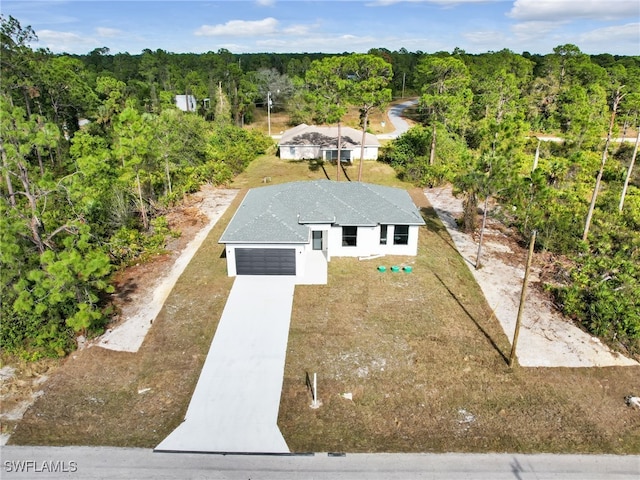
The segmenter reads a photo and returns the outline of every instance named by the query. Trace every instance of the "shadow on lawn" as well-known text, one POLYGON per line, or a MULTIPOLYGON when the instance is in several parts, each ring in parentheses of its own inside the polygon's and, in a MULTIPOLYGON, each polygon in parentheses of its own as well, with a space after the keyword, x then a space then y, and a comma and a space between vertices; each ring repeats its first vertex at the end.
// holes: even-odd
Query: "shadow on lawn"
POLYGON ((432 207, 421 207, 420 210, 422 216, 425 222, 427 229, 436 234, 451 247, 457 250, 457 249, 450 236, 448 233, 446 228, 439 218, 434 208, 432 207))
POLYGON ((498 345, 490 335, 476 319, 468 310, 453 291, 451 290, 439 275, 435 272, 432 272, 435 276, 467 315, 473 322, 480 331, 493 347, 499 354, 503 359, 508 366, 509 361, 507 356, 502 351, 498 345))

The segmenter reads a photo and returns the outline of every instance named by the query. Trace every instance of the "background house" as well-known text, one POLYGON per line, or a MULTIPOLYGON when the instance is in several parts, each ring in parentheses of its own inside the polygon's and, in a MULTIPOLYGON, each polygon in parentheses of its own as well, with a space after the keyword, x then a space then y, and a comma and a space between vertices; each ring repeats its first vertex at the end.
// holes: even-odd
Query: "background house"
POLYGON ((295 182, 252 189, 248 192, 219 241, 225 245, 228 275, 296 275, 298 283, 326 283, 327 262, 333 257, 345 256, 396 255, 416 255, 419 226, 425 223, 406 190, 358 182, 338 182, 319 180, 295 182), (307 281, 311 271, 324 269, 324 282, 307 281))
MULTIPOLYGON (((338 130, 337 126, 310 126, 306 124, 301 124, 284 132, 279 143, 280 158, 290 160, 319 159, 329 161, 337 159, 337 148, 338 130)), ((341 133, 342 147, 341 160, 351 162, 360 158, 362 131, 349 127, 341 127, 341 133)), ((380 144, 375 135, 366 132, 364 158, 366 160, 377 160, 380 144)))
POLYGON ((176 105, 180 110, 190 112, 195 112, 197 108, 197 104, 195 96, 191 95, 175 95, 175 101, 176 105))

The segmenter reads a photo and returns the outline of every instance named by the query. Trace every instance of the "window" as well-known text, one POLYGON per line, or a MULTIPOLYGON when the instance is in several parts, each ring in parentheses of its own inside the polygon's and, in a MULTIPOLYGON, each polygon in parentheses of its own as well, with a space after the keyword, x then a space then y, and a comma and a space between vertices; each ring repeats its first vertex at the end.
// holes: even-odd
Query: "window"
POLYGON ((313 250, 322 250, 323 248, 323 232, 321 231, 312 231, 312 246, 313 250))
POLYGON ((342 246, 357 246, 357 226, 342 226, 342 246))
POLYGON ((408 245, 409 230, 409 226, 405 225, 396 225, 394 229, 394 245, 408 245))
MULTIPOLYGON (((336 148, 336 150, 324 150, 324 160, 330 162, 337 161, 338 156, 338 152, 336 148)), ((350 150, 341 149, 340 155, 341 163, 348 162, 350 161, 350 150)))
POLYGON ((386 245, 387 243, 387 234, 388 226, 386 225, 380 225, 380 245, 386 245))

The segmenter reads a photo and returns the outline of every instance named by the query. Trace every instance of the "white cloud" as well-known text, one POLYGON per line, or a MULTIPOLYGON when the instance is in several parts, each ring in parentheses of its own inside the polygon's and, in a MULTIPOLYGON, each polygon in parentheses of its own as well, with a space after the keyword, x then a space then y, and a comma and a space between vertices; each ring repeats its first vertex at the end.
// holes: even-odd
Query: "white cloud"
POLYGON ((256 42, 256 46, 262 49, 268 49, 274 51, 305 51, 309 52, 314 51, 320 51, 330 53, 349 51, 365 51, 379 44, 380 39, 372 36, 359 36, 348 34, 343 35, 333 36, 308 35, 296 38, 294 42, 281 39, 270 39, 260 40, 256 42), (291 47, 295 43, 295 50, 291 47))
POLYGON ((369 6, 387 6, 396 4, 401 3, 427 3, 440 5, 444 6, 471 3, 485 3, 502 1, 504 0, 375 0, 367 4, 369 6))
POLYGON ((561 26, 567 22, 528 21, 512 25, 510 28, 517 40, 521 42, 534 41, 548 36, 553 32, 559 30, 561 26))
POLYGON ((63 32, 45 29, 36 31, 38 39, 38 43, 54 52, 82 53, 89 47, 95 44, 94 39, 81 36, 77 34, 69 32, 63 32))
POLYGON ((256 4, 260 6, 267 7, 271 7, 275 5, 275 0, 256 0, 256 4))
POLYGON ((599 48, 603 51, 607 50, 607 46, 613 43, 630 43, 635 46, 636 52, 640 43, 640 23, 630 23, 623 25, 619 25, 601 28, 586 32, 580 35, 580 43, 589 44, 599 48))
POLYGON ((312 27, 308 25, 298 24, 297 25, 293 25, 282 30, 282 33, 289 35, 304 35, 308 34, 312 27))
POLYGON ((111 38, 120 36, 123 32, 120 30, 111 28, 101 27, 97 27, 96 30, 97 35, 101 37, 111 38))
POLYGON ((601 20, 628 19, 632 17, 638 17, 640 13, 637 0, 515 0, 513 7, 507 15, 515 19, 526 21, 567 21, 582 18, 601 20))
POLYGON ((504 36, 502 32, 493 30, 489 30, 485 31, 472 31, 464 33, 462 36, 477 46, 490 46, 494 45, 499 44, 504 40, 504 36))
POLYGON ((278 22, 274 17, 269 17, 264 19, 255 21, 235 20, 228 21, 224 24, 211 25, 203 25, 195 31, 195 35, 200 36, 241 36, 262 35, 276 33, 278 22))

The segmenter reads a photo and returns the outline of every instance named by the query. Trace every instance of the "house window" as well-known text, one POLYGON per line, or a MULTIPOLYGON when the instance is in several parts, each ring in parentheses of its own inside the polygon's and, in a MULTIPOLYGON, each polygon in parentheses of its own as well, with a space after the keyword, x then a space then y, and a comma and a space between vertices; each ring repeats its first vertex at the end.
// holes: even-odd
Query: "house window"
POLYGON ((388 226, 386 225, 380 225, 380 245, 386 245, 387 243, 387 236, 388 226))
POLYGON ((315 250, 322 250, 323 248, 323 232, 321 231, 312 231, 312 249, 315 250))
POLYGON ((357 246, 357 226, 342 226, 342 245, 347 247, 352 246, 357 246))
POLYGON ((408 245, 409 231, 409 226, 405 225, 396 225, 394 229, 394 245, 408 245))
MULTIPOLYGON (((325 150, 325 154, 324 161, 337 161, 338 156, 338 152, 336 148, 336 150, 325 150)), ((345 149, 341 149, 340 156, 341 162, 350 162, 350 151, 345 149)))

